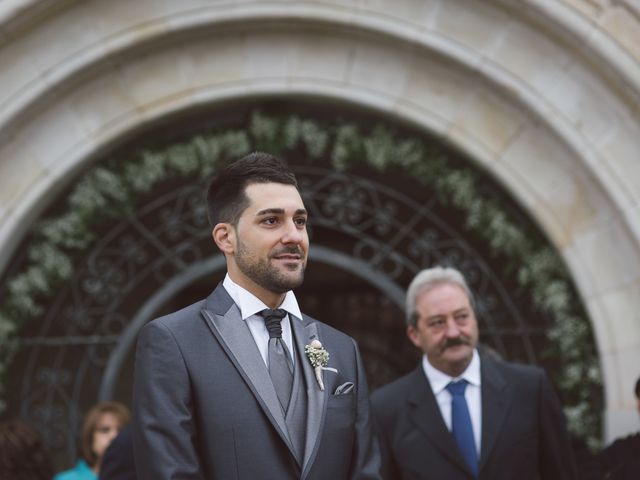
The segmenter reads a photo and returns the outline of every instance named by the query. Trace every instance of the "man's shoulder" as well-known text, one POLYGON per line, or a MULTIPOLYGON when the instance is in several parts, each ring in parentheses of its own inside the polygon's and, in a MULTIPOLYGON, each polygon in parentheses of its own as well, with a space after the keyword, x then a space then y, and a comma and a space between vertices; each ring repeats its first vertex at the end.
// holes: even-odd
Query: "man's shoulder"
POLYGON ((416 383, 422 380, 427 381, 425 377, 421 379, 419 373, 416 368, 408 373, 389 383, 377 389, 372 393, 371 398, 372 403, 377 406, 387 405, 391 403, 403 401, 405 400, 410 391, 416 388, 416 383))
POLYGON ((544 370, 538 366, 491 359, 482 359, 481 368, 482 383, 492 384, 494 387, 502 385, 508 385, 512 395, 519 401, 534 404, 542 400, 546 401, 554 396, 554 390, 548 377, 544 370))
POLYGON ((524 382, 531 381, 539 382, 546 375, 543 369, 537 366, 528 364, 524 364, 516 362, 510 362, 481 356, 481 371, 484 372, 491 370, 497 371, 510 379, 519 379, 524 382))
POLYGON ((172 329, 176 327, 184 328, 185 323, 192 319, 199 319, 206 302, 206 298, 173 312, 154 319, 147 324, 147 326, 157 327, 161 325, 167 328, 172 329))
POLYGON ((355 341, 352 337, 345 333, 321 321, 307 315, 303 314, 305 320, 313 322, 317 325, 318 330, 320 337, 327 341, 336 342, 340 342, 355 343, 355 341))
POLYGON ((616 439, 614 442, 605 449, 605 452, 614 453, 620 454, 621 453, 625 454, 633 452, 638 452, 640 448, 640 431, 639 433, 631 434, 625 437, 616 439))

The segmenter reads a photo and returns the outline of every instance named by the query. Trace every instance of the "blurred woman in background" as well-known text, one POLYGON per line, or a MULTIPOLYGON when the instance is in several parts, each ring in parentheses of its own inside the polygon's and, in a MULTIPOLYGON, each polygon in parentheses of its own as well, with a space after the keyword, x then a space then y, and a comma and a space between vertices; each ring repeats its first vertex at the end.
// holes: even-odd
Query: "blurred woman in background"
POLYGON ((105 451, 111 442, 119 432, 130 420, 130 413, 127 407, 117 402, 104 402, 94 406, 86 413, 82 429, 81 446, 83 458, 78 460, 74 468, 57 474, 53 480, 97 480, 105 451))

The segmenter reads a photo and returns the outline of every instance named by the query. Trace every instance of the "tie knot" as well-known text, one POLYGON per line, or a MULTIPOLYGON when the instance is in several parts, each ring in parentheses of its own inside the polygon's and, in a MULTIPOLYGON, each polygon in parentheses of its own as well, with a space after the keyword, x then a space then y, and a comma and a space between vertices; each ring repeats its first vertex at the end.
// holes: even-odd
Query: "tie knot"
POLYGON ((282 338, 282 333, 281 321, 286 315, 286 311, 281 309, 266 309, 258 313, 264 318, 266 327, 268 331, 270 338, 282 338))
POLYGON ((446 389, 450 392, 452 396, 464 395, 465 390, 468 383, 466 380, 458 380, 460 381, 450 382, 446 387, 446 389))

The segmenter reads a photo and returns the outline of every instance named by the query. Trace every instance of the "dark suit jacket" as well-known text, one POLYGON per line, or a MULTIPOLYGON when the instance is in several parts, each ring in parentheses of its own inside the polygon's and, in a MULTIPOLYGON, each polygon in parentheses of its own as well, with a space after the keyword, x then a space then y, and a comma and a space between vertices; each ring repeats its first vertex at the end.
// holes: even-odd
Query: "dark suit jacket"
MULTIPOLYGON (((496 361, 481 356, 481 375, 482 423, 480 462, 480 479, 493 480, 526 480, 530 479, 559 480, 577 478, 563 415, 558 401, 543 371, 539 368, 496 361)), ((388 480, 412 479, 435 480, 468 480, 473 479, 452 436, 445 424, 421 364, 417 369, 372 394, 373 414, 380 438, 383 461, 383 477, 388 480)))
POLYGON ((302 465, 298 465, 293 454, 283 414, 266 367, 248 328, 241 319, 240 310, 220 284, 207 299, 167 316, 154 320, 144 327, 138 339, 135 370, 133 436, 137 471, 140 480, 233 479, 300 479, 327 480, 379 478, 379 455, 377 443, 373 441, 367 385, 357 346, 351 337, 304 315, 302 321, 292 318, 291 323, 297 350, 304 355, 304 346, 316 337, 330 354, 329 366, 339 372, 323 371, 325 390, 320 391, 310 363, 303 357, 302 366, 307 387, 308 405, 305 453, 302 465), (353 382, 355 387, 348 395, 333 395, 336 387, 346 382, 353 382))
POLYGON ((640 432, 615 441, 602 452, 600 456, 603 468, 608 476, 604 477, 611 480, 636 480, 640 478, 640 432))
POLYGON ((100 469, 99 480, 136 480, 136 476, 131 433, 131 426, 127 424, 120 432, 107 448, 100 469))

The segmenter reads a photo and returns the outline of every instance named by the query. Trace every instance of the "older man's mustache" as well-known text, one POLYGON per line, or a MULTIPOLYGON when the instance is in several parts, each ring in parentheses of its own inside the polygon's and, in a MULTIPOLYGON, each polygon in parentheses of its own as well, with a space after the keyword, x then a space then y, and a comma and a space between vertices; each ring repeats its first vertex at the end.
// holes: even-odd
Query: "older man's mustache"
POLYGON ((443 350, 445 350, 450 347, 460 346, 462 345, 466 345, 470 346, 471 344, 470 342, 462 338, 458 338, 454 339, 449 339, 445 342, 443 346, 443 350))

